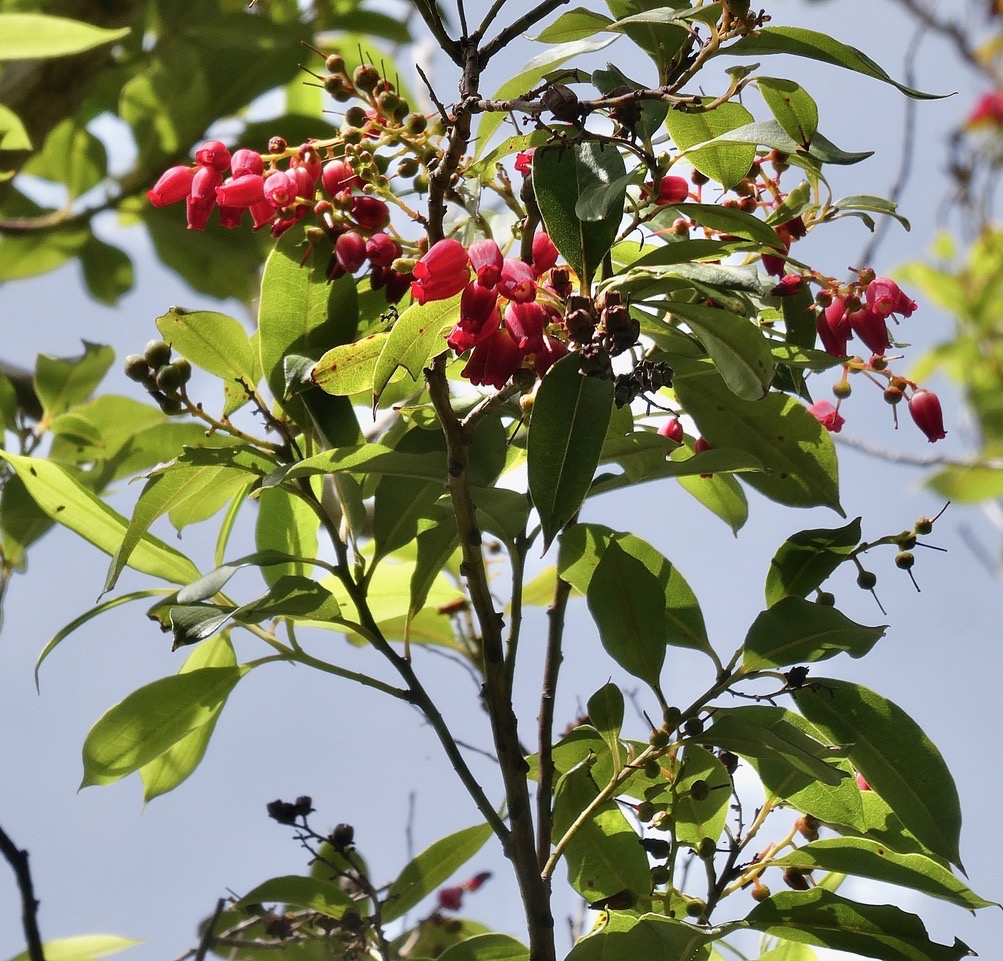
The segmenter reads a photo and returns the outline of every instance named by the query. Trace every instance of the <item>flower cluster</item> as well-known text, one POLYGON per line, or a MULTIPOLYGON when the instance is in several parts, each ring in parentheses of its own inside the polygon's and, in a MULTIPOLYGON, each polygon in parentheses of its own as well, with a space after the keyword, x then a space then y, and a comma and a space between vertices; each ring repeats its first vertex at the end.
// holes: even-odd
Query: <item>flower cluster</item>
POLYGON ((460 318, 447 337, 447 344, 458 353, 472 352, 462 375, 475 384, 502 388, 530 357, 539 376, 569 350, 556 327, 563 319, 564 301, 571 287, 567 268, 557 268, 558 251, 548 235, 540 232, 533 238, 531 263, 505 256, 494 240, 477 241, 466 248, 456 239, 446 238, 433 245, 414 267, 411 293, 419 304, 460 295, 460 318))

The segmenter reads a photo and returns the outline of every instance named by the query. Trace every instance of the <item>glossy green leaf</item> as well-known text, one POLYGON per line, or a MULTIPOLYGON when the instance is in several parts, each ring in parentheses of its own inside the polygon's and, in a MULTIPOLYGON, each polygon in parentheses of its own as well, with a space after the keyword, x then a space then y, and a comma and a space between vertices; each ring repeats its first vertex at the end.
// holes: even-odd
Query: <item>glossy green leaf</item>
POLYGON ((666 126, 676 146, 687 155, 688 159, 702 173, 728 190, 746 177, 756 156, 756 148, 754 144, 731 145, 719 144, 691 151, 690 148, 712 141, 719 136, 753 121, 753 115, 737 101, 728 101, 709 111, 687 112, 682 109, 669 111, 666 118, 666 126))
POLYGON ((588 285, 615 239, 618 231, 625 192, 625 165, 619 151, 612 146, 586 141, 570 146, 547 146, 538 148, 533 158, 533 183, 536 197, 548 234, 582 282, 588 285), (599 187, 609 192, 598 206, 610 212, 601 219, 582 220, 578 212, 578 204, 584 193, 594 194, 599 187))
MULTIPOLYGON (((122 541, 128 526, 125 519, 58 465, 43 459, 10 454, 0 451, 0 457, 10 463, 41 510, 52 519, 73 531, 109 555, 113 555, 122 541)), ((186 556, 147 534, 131 554, 127 566, 173 583, 185 583, 198 576, 198 570, 186 556)))
POLYGON ((743 480, 769 498, 790 506, 828 506, 840 513, 837 462, 832 440, 818 421, 795 399, 775 392, 756 402, 743 400, 728 391, 719 375, 713 370, 696 368, 691 371, 677 372, 673 385, 680 402, 696 422, 702 434, 712 446, 731 447, 746 451, 759 459, 766 470, 761 474, 743 474, 743 480))
MULTIPOLYGON (((528 90, 535 88, 547 73, 570 59, 595 52, 612 43, 616 38, 611 36, 594 40, 582 39, 550 46, 529 60, 520 71, 502 84, 492 95, 492 99, 505 99, 522 97, 528 90)), ((495 133, 505 121, 505 115, 500 110, 481 114, 476 131, 478 158, 487 149, 495 133)))
POLYGON ((32 144, 27 132, 21 120, 14 112, 0 103, 0 151, 19 151, 32 149, 32 144))
POLYGON ((934 852, 960 867, 959 839, 961 824, 960 804, 954 781, 940 753, 918 725, 902 709, 864 686, 845 681, 816 677, 813 684, 794 693, 794 698, 800 712, 838 743, 845 745, 848 757, 875 791, 890 804, 907 829, 934 852))
POLYGON ((616 541, 610 541, 592 574, 587 591, 589 608, 598 628, 603 646, 619 665, 654 688, 658 686, 665 655, 665 594, 659 579, 639 560, 621 548, 616 541))
POLYGON ((578 511, 589 489, 600 455, 613 404, 613 382, 580 375, 578 354, 570 354, 550 368, 538 389, 528 436, 528 483, 534 506, 540 516, 545 549, 578 511))
POLYGON ((696 597, 679 571, 655 548, 633 534, 616 532, 607 527, 595 524, 576 524, 565 531, 561 538, 558 566, 560 577, 570 583, 583 595, 587 595, 596 569, 610 544, 615 543, 626 553, 638 560, 660 583, 664 597, 663 604, 664 616, 663 643, 700 650, 714 657, 707 636, 705 624, 696 597))
POLYGON ((679 10, 690 6, 688 0, 672 0, 668 4, 662 0, 607 0, 607 6, 617 21, 628 21, 618 28, 651 57, 657 67, 659 83, 667 83, 669 69, 691 38, 686 23, 660 21, 656 18, 633 20, 628 19, 651 13, 657 14, 661 10, 668 8, 679 10))
POLYGON ((819 604, 792 595, 784 597, 756 617, 745 638, 742 665, 743 671, 753 671, 824 660, 844 651, 856 659, 864 656, 885 633, 888 626, 868 627, 855 623, 833 607, 819 604))
POLYGON ((431 301, 425 304, 413 304, 402 312, 394 324, 377 360, 373 375, 373 396, 375 405, 399 367, 406 369, 417 384, 430 359, 447 349, 445 335, 459 318, 459 295, 445 300, 431 301))
POLYGON ((380 444, 366 444, 322 453, 301 461, 267 479, 263 487, 273 487, 282 481, 317 475, 346 472, 364 475, 384 475, 409 478, 417 480, 445 482, 445 454, 439 451, 416 453, 398 451, 380 444))
POLYGON ((103 379, 114 360, 114 351, 110 347, 84 342, 84 354, 74 358, 57 358, 44 354, 37 356, 35 372, 35 387, 46 414, 57 415, 88 399, 103 379))
POLYGON ((638 918, 634 912, 612 911, 606 915, 606 924, 577 942, 566 957, 566 961, 640 961, 644 959, 671 959, 675 961, 707 961, 709 954, 708 944, 719 935, 710 930, 659 914, 646 914, 638 918))
POLYGON ((300 264, 304 254, 303 243, 297 231, 289 231, 280 238, 267 259, 262 277, 260 302, 258 312, 258 344, 261 368, 272 395, 278 399, 284 398, 286 385, 283 359, 291 353, 318 361, 324 353, 337 345, 351 343, 358 324, 358 301, 354 280, 347 275, 332 282, 326 276, 326 263, 322 265, 320 257, 314 257, 308 266, 300 264))
POLYGON ((667 785, 655 794, 646 793, 646 798, 653 801, 657 798, 669 798, 676 794, 672 809, 675 839, 696 849, 704 839, 709 839, 716 844, 724 829, 732 799, 732 781, 721 761, 709 751, 692 744, 686 746, 683 763, 678 774, 674 792, 671 785, 667 785), (693 783, 702 781, 708 788, 706 795, 696 799, 692 793, 693 783))
POLYGON ((920 918, 890 905, 871 905, 849 901, 818 886, 806 892, 781 891, 755 906, 745 919, 745 923, 757 930, 783 938, 888 961, 957 961, 974 953, 958 939, 952 947, 931 941, 920 918))
MULTIPOLYGON (((615 802, 607 800, 582 825, 564 849, 569 884, 590 904, 626 891, 635 894, 647 894, 650 888, 648 861, 636 834, 615 802)), ((584 809, 596 799, 599 790, 586 764, 580 764, 559 779, 556 787, 554 805, 553 842, 557 843, 584 809)))
POLYGON ((772 54, 782 54, 798 56, 842 67, 892 85, 908 96, 918 99, 936 99, 947 95, 925 93, 901 84, 893 79, 876 63, 859 49, 842 43, 830 35, 804 28, 791 26, 768 26, 747 35, 736 43, 721 49, 721 55, 755 58, 772 54))
POLYGON ((614 773, 618 774, 622 767, 621 756, 621 747, 619 739, 624 717, 624 701, 623 694, 617 686, 611 682, 605 685, 592 695, 587 702, 586 711, 591 723, 606 742, 614 762, 614 773))
POLYGON ((525 492, 514 491, 500 487, 475 487, 470 491, 477 511, 478 526, 484 531, 495 535, 511 546, 519 536, 524 535, 529 520, 530 504, 525 492))
POLYGON ((773 380, 776 366, 770 348, 770 343, 756 325, 746 318, 733 314, 726 310, 713 308, 702 305, 673 301, 671 305, 671 313, 684 321, 702 342, 728 388, 740 398, 756 401, 765 396, 773 380))
POLYGON ((332 918, 341 918, 347 910, 356 909, 356 903, 336 882, 298 875, 290 875, 272 878, 254 887, 235 904, 236 908, 247 908, 256 905, 277 903, 296 908, 304 908, 332 918))
POLYGON ((917 890, 939 899, 946 900, 970 910, 997 905, 976 895, 968 886, 940 864, 919 854, 897 854, 878 842, 863 838, 823 838, 802 846, 772 862, 781 867, 791 866, 806 870, 816 869, 867 878, 917 890))
POLYGON ((372 391, 374 375, 377 362, 389 337, 389 332, 379 332, 352 343, 334 347, 326 351, 310 372, 310 380, 327 393, 345 396, 372 391))
POLYGON ((798 84, 790 80, 768 77, 757 77, 756 83, 769 108, 786 133, 796 142, 806 148, 810 145, 817 131, 818 125, 818 108, 813 98, 798 84))
POLYGON ((743 488, 733 476, 714 472, 709 478, 698 475, 685 475, 677 478, 680 487, 701 504, 726 523, 736 535, 748 519, 748 504, 743 488))
POLYGON ((419 522, 416 540, 416 562, 410 582, 408 616, 409 622, 417 615, 424 605, 433 583, 457 549, 459 543, 455 518, 451 512, 441 507, 437 507, 429 513, 429 519, 419 522))
POLYGON ((83 748, 84 777, 81 786, 112 783, 139 769, 161 755, 188 734, 208 722, 249 667, 215 667, 200 669, 154 681, 131 694, 101 717, 90 730, 83 748))
POLYGON ((755 242, 773 250, 783 252, 783 246, 776 233, 759 218, 736 208, 730 208, 715 204, 684 203, 674 208, 681 216, 685 216, 699 224, 704 225, 716 231, 755 242))
POLYGON ((36 13, 11 13, 0 13, 0 61, 41 59, 66 56, 79 53, 123 39, 129 35, 131 28, 106 29, 68 18, 36 13))
MULTIPOLYGON (((273 551, 299 558, 312 558, 318 555, 318 529, 320 522, 312 507, 302 498, 285 489, 268 489, 259 492, 259 507, 255 529, 255 543, 258 551, 273 551)), ((260 571, 266 583, 274 586, 283 575, 309 576, 312 566, 308 561, 298 560, 284 564, 263 566, 260 571)))
POLYGON ((176 353, 207 372, 222 380, 228 389, 224 413, 232 413, 249 400, 241 381, 249 389, 256 389, 259 373, 254 350, 243 324, 231 317, 215 311, 190 311, 173 306, 168 312, 157 319, 157 326, 162 336, 173 348, 176 353))
POLYGON ((907 231, 911 229, 910 222, 904 217, 897 213, 897 204, 893 201, 870 195, 854 195, 845 197, 833 202, 832 208, 838 211, 858 212, 863 211, 877 213, 892 217, 900 223, 907 231))
MULTIPOLYGON (((193 773, 203 758, 223 707, 221 703, 210 719, 183 737, 164 753, 138 770, 144 787, 144 803, 173 790, 193 773)), ((180 670, 180 674, 207 667, 236 667, 236 657, 229 639, 223 635, 193 649, 180 670)))
POLYGON ((533 40, 544 43, 555 44, 579 40, 593 36, 608 27, 613 21, 603 14, 583 7, 578 7, 564 13, 553 23, 543 29, 533 40))
POLYGON ((402 916, 443 883, 459 868, 473 857, 480 850, 491 835, 491 827, 486 824, 478 824, 454 833, 435 842, 410 862, 390 886, 383 907, 383 921, 388 923, 402 916))
POLYGON ((843 527, 835 529, 809 529, 794 534, 783 543, 772 559, 766 580, 765 594, 767 604, 771 606, 785 596, 791 595, 803 598, 816 589, 846 560, 861 539, 860 520, 859 516, 843 527))
POLYGON ((707 151, 742 148, 755 150, 756 146, 764 146, 802 159, 802 164, 807 163, 814 169, 820 164, 853 165, 871 157, 875 151, 845 151, 834 144, 821 134, 816 132, 809 146, 803 147, 787 133, 778 121, 772 119, 747 123, 718 135, 711 140, 695 145, 686 154, 690 158, 703 156, 707 151))
POLYGON ((795 769, 823 783, 834 786, 846 777, 845 772, 831 765, 826 758, 832 754, 827 746, 816 741, 785 719, 783 709, 759 705, 746 707, 718 709, 715 713, 710 728, 692 740, 698 743, 713 745, 743 757, 766 758, 779 758, 795 769))
MULTIPOLYGON (((115 935, 101 934, 75 936, 47 941, 43 945, 43 950, 46 961, 91 961, 126 949, 141 942, 137 940, 129 939, 115 935)), ((29 961, 29 955, 26 951, 14 957, 11 961, 29 961)))
POLYGON ((491 932, 472 937, 455 944, 439 955, 437 961, 529 961, 529 949, 520 942, 506 934, 491 932))
MULTIPOLYGON (((144 486, 122 541, 110 564, 103 590, 107 592, 113 588, 133 552, 146 536, 151 524, 163 514, 184 510, 188 524, 212 516, 239 490, 247 484, 246 472, 223 466, 186 467, 176 465, 151 477, 144 486)), ((179 530, 184 524, 176 523, 179 530)))

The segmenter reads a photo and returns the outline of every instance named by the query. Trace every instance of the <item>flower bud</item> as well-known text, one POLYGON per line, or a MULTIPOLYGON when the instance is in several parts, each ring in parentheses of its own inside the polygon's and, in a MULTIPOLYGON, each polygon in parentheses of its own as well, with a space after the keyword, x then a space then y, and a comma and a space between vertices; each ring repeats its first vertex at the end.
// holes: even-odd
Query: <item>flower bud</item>
POLYGON ((943 416, 940 401, 936 394, 926 389, 920 388, 913 393, 908 402, 908 408, 913 420, 931 443, 946 437, 943 421, 943 416))

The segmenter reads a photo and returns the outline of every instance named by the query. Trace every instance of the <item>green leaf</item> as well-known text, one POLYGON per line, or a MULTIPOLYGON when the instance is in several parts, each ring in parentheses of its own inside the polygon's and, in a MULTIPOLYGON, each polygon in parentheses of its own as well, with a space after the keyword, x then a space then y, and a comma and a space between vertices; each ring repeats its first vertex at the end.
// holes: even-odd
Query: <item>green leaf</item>
POLYGON ((548 44, 556 44, 581 40, 601 32, 613 22, 610 18, 596 11, 579 7, 564 13, 553 23, 546 27, 536 36, 529 39, 548 44))
POLYGON ((281 401, 286 393, 284 358, 291 353, 317 361, 328 349, 352 342, 358 323, 358 299, 354 280, 348 275, 331 282, 316 256, 308 266, 301 265, 304 243, 296 231, 289 231, 281 237, 267 259, 262 277, 258 322, 258 344, 261 368, 272 395, 281 401))
POLYGON ((587 702, 586 712, 592 724, 602 737, 609 749, 614 763, 614 773, 618 775, 622 768, 621 749, 619 739, 624 717, 624 701, 623 694, 617 686, 609 682, 592 695, 587 702))
MULTIPOLYGON (((256 521, 255 542, 258 551, 279 552, 299 559, 317 557, 319 519, 309 503, 289 490, 276 488, 259 491, 259 509, 256 521)), ((313 564, 307 561, 297 560, 285 564, 261 566, 261 573, 266 583, 273 587, 284 575, 308 576, 313 564)))
POLYGON ((114 351, 110 347, 84 342, 84 354, 74 358, 57 358, 44 354, 37 356, 35 372, 35 386, 46 414, 53 416, 64 412, 88 399, 103 379, 114 360, 114 351))
POLYGON ((112 783, 139 769, 161 755, 184 737, 210 720, 249 667, 204 668, 154 681, 131 694, 101 717, 91 729, 86 739, 83 750, 84 776, 81 787, 112 783))
POLYGON ((389 337, 389 332, 379 332, 357 341, 332 348, 324 353, 311 370, 309 376, 313 383, 329 394, 347 396, 373 390, 373 380, 377 362, 389 337))
POLYGON ((744 921, 752 928, 779 937, 888 961, 955 961, 975 953, 958 939, 952 947, 931 942, 921 919, 890 905, 870 905, 849 901, 818 886, 806 892, 782 891, 755 906, 744 921))
POLYGON ((824 660, 844 651, 856 659, 864 656, 885 633, 888 626, 868 627, 855 623, 833 607, 815 603, 796 596, 786 596, 757 616, 745 637, 742 670, 748 672, 796 664, 824 660))
POLYGON ((679 214, 711 229, 728 235, 746 239, 770 248, 769 252, 777 251, 783 253, 783 245, 774 230, 757 217, 736 208, 730 208, 715 204, 699 204, 686 202, 674 208, 679 214))
POLYGON ((673 300, 670 305, 671 314, 682 319, 702 342, 728 388, 737 396, 746 400, 757 401, 766 395, 773 380, 776 367, 768 341, 754 322, 725 310, 673 300))
POLYGON ((607 6, 617 21, 628 21, 618 28, 651 57, 658 69, 659 84, 668 83, 668 72, 675 59, 679 56, 690 39, 690 34, 685 23, 660 21, 657 14, 666 7, 679 10, 690 6, 688 0, 671 0, 667 4, 662 0, 607 0, 607 6), (627 19, 635 17, 644 18, 637 21, 627 19))
MULTIPOLYGON (((125 519, 58 465, 43 459, 10 454, 0 451, 0 457, 10 463, 39 507, 47 516, 73 531, 109 555, 113 555, 121 543, 128 526, 125 519)), ((131 554, 127 566, 173 583, 186 583, 199 575, 194 563, 179 552, 147 534, 131 554)))
MULTIPOLYGON (((144 788, 144 803, 173 790, 192 774, 203 758, 223 707, 221 703, 209 720, 183 737, 160 756, 139 769, 144 788)), ((236 667, 236 657, 229 639, 224 636, 220 636, 195 648, 182 665, 179 674, 207 667, 236 667)))
MULTIPOLYGON (((246 472, 224 466, 185 467, 177 464, 150 478, 144 486, 120 545, 114 555, 107 574, 103 592, 110 591, 133 553, 146 536, 150 526, 159 516, 184 509, 189 523, 212 516, 239 490, 247 484, 246 472)), ((176 524, 179 531, 183 525, 176 524)))
POLYGON ((792 139, 803 147, 808 148, 817 132, 818 124, 818 108, 813 98, 798 84, 789 80, 767 77, 757 77, 756 82, 759 90, 771 111, 783 129, 792 139))
POLYGON ((834 210, 851 212, 868 211, 892 217, 900 223, 907 231, 911 229, 910 222, 904 217, 897 213, 897 204, 893 201, 870 195, 853 195, 836 200, 831 206, 834 210))
MULTIPOLYGON (((507 99, 520 97, 537 85, 549 71, 570 59, 595 52, 611 44, 616 38, 612 36, 595 40, 584 39, 550 46, 527 62, 517 74, 504 82, 493 95, 491 99, 507 99)), ((476 131, 477 143, 476 156, 480 156, 488 147, 495 133, 506 119, 506 115, 500 111, 481 114, 476 131)))
POLYGON ((275 487, 283 481, 316 475, 346 472, 364 475, 388 475, 443 483, 446 475, 445 454, 440 451, 413 453, 400 451, 378 444, 366 444, 321 453, 305 459, 285 469, 276 472, 264 482, 263 488, 275 487))
POLYGON ((682 109, 670 110, 666 118, 666 126, 675 144, 701 173, 728 189, 734 186, 746 177, 756 156, 755 144, 709 146, 690 152, 690 148, 712 141, 719 136, 753 121, 753 116, 743 105, 731 100, 712 110, 689 113, 682 109))
POLYGON ((91 237, 78 253, 86 285, 91 296, 100 302, 109 306, 117 305, 121 297, 132 289, 134 283, 133 264, 129 256, 119 248, 106 243, 95 237, 91 237))
POLYGON ((459 543, 454 514, 444 508, 436 507, 429 515, 429 519, 419 523, 419 530, 416 539, 416 560, 409 587, 410 602, 407 614, 409 624, 422 609, 435 580, 457 549, 459 543))
POLYGON ((396 371, 403 366, 416 383, 431 358, 447 349, 444 337, 446 332, 458 321, 460 297, 456 296, 447 300, 431 301, 423 305, 415 303, 406 309, 398 318, 384 344, 373 373, 373 393, 375 405, 396 371))
MULTIPOLYGON (((51 940, 43 943, 43 951, 46 961, 88 961, 124 950, 142 942, 137 940, 129 939, 115 935, 95 934, 77 936, 51 940)), ((29 956, 27 951, 14 957, 11 961, 29 961, 29 956)))
MULTIPOLYGON (((590 904, 626 891, 635 894, 647 894, 650 889, 650 878, 647 858, 636 834, 615 802, 607 801, 598 807, 568 842, 565 852, 569 884, 590 904)), ((554 804, 553 842, 557 844, 585 808, 595 800, 599 791, 586 762, 577 766, 560 778, 556 786, 554 804)))
POLYGON ((696 598, 686 581, 673 564, 651 545, 631 533, 620 533, 598 524, 576 524, 565 531, 561 538, 558 566, 560 576, 582 594, 587 595, 596 569, 610 544, 615 543, 624 552, 641 562, 662 586, 664 616, 663 643, 700 650, 715 658, 709 643, 703 618, 696 598))
POLYGON ((529 961, 529 949, 520 942, 508 935, 491 932, 469 938, 451 946, 438 956, 437 961, 529 961))
POLYGON ((534 506, 540 517, 546 551, 554 538, 577 513, 589 489, 601 452, 613 405, 613 381, 583 376, 580 372, 578 354, 572 353, 558 361, 546 374, 538 389, 528 436, 528 483, 534 506))
POLYGON ((618 150, 608 145, 587 141, 570 146, 547 146, 538 148, 533 158, 533 183, 537 202, 549 235, 584 285, 589 285, 603 258, 612 245, 618 232, 626 189, 624 161, 618 150), (579 217, 578 204, 584 193, 595 191, 598 186, 610 190, 599 206, 611 212, 602 219, 586 221, 579 217))
POLYGON ((806 870, 817 869, 868 878, 920 891, 937 898, 948 901, 970 910, 997 905, 976 895, 969 887, 940 864, 920 854, 897 854, 880 843, 867 838, 824 838, 807 844, 771 863, 782 867, 791 866, 806 870))
POLYGON ((123 39, 130 34, 130 28, 106 29, 67 18, 33 13, 0 13, 0 61, 41 59, 68 56, 123 39))
POLYGON ((927 485, 938 494, 963 504, 974 504, 1003 496, 1003 471, 994 467, 966 466, 957 468, 951 467, 937 472, 926 480, 927 485))
POLYGON ((356 909, 356 904, 336 882, 298 875, 290 875, 272 878, 256 886, 236 903, 233 907, 246 909, 256 905, 278 903, 288 906, 307 909, 332 918, 341 918, 347 910, 356 909))
POLYGON ((779 758, 795 769, 827 785, 836 786, 846 777, 845 772, 827 762, 831 751, 785 719, 783 709, 758 705, 738 708, 721 708, 716 711, 710 729, 692 739, 698 743, 714 745, 744 757, 759 758, 779 758))
POLYGON ((793 535, 782 544, 772 559, 766 580, 765 594, 767 604, 771 606, 785 596, 791 595, 803 598, 816 589, 846 560, 861 539, 860 520, 859 516, 843 527, 835 529, 813 529, 801 531, 793 535))
POLYGON ((668 785, 651 794, 646 791, 645 798, 654 801, 659 798, 675 798, 672 808, 675 836, 677 840, 696 849, 704 839, 709 839, 716 844, 724 829, 732 799, 733 782, 721 761, 710 752, 696 745, 686 745, 683 763, 674 786, 668 785), (706 796, 696 799, 691 792, 695 781, 703 781, 708 789, 706 796))
POLYGON ((107 156, 103 143, 93 134, 89 132, 80 119, 68 118, 55 126, 49 133, 40 151, 29 159, 22 168, 25 173, 66 185, 70 199, 76 199, 102 181, 107 171, 107 156))
POLYGON ((961 813, 956 786, 941 754, 912 718, 894 704, 865 687, 845 681, 817 678, 813 684, 794 693, 793 697, 800 711, 837 743, 846 745, 848 757, 874 790, 890 804, 907 829, 936 854, 961 867, 959 848, 961 813))
POLYGON ((764 473, 743 474, 743 480, 766 496, 788 506, 828 506, 842 514, 838 493, 838 467, 832 439, 818 421, 794 398, 775 392, 759 401, 745 401, 727 390, 720 376, 712 369, 695 366, 692 370, 677 372, 672 385, 686 412, 694 418, 701 432, 712 446, 731 447, 746 451, 759 459, 765 469, 764 473))
POLYGON ((32 144, 29 136, 21 120, 14 112, 0 103, 0 151, 24 151, 32 149, 32 144))
POLYGON ((259 377, 254 350, 244 326, 232 317, 213 311, 190 311, 173 306, 167 313, 156 320, 157 327, 163 337, 177 353, 205 371, 221 379, 228 390, 224 414, 228 416, 248 401, 247 392, 241 382, 249 389, 256 388, 259 377))
POLYGON ((402 916, 445 881, 459 868, 473 857, 481 848, 491 835, 491 827, 486 824, 478 824, 454 833, 435 842, 410 862, 390 886, 383 907, 383 921, 388 923, 402 916))
POLYGON ((665 655, 665 597, 662 585, 643 563, 622 549, 616 541, 610 541, 593 573, 588 586, 587 595, 589 608, 599 630, 603 647, 619 665, 657 690, 665 655))
POLYGON ((908 96, 917 99, 938 99, 948 95, 925 93, 903 85, 894 80, 875 62, 857 48, 843 44, 830 35, 799 27, 789 26, 767 27, 747 35, 735 44, 723 48, 719 51, 720 55, 756 58, 772 54, 782 54, 798 56, 842 67, 892 85, 908 96))
POLYGON ((690 475, 677 477, 678 484, 691 496, 727 524, 735 535, 743 527, 748 518, 748 505, 743 488, 733 476, 714 472, 711 476, 690 475))
POLYGON ((705 961, 709 957, 707 945, 719 935, 708 929, 658 914, 646 914, 639 918, 632 912, 611 911, 606 916, 605 925, 577 942, 564 961, 634 961, 662 959, 677 961, 705 961))

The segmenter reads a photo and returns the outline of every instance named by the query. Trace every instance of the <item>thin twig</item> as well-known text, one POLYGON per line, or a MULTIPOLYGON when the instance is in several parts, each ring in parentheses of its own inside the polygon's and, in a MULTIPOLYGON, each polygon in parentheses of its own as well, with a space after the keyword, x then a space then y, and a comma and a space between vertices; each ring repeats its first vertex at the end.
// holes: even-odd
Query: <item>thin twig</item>
POLYGON ((35 896, 29 865, 29 851, 19 849, 8 835, 0 827, 0 852, 10 865, 14 873, 20 894, 22 907, 22 923, 27 949, 28 961, 45 961, 43 946, 37 922, 37 915, 39 903, 35 896))
POLYGON ((840 434, 834 438, 837 444, 847 446, 873 457, 877 457, 888 462, 918 467, 946 467, 970 469, 1003 470, 1003 458, 971 459, 961 459, 946 457, 938 454, 920 455, 896 452, 879 445, 852 436, 840 434))
POLYGON ((198 947, 194 957, 194 961, 204 961, 213 944, 215 928, 224 909, 226 902, 225 898, 218 898, 213 914, 209 919, 204 930, 198 947))
POLYGON ((504 29, 481 48, 481 64, 486 64, 490 59, 532 26, 537 23, 559 7, 564 5, 569 0, 543 0, 504 29))

